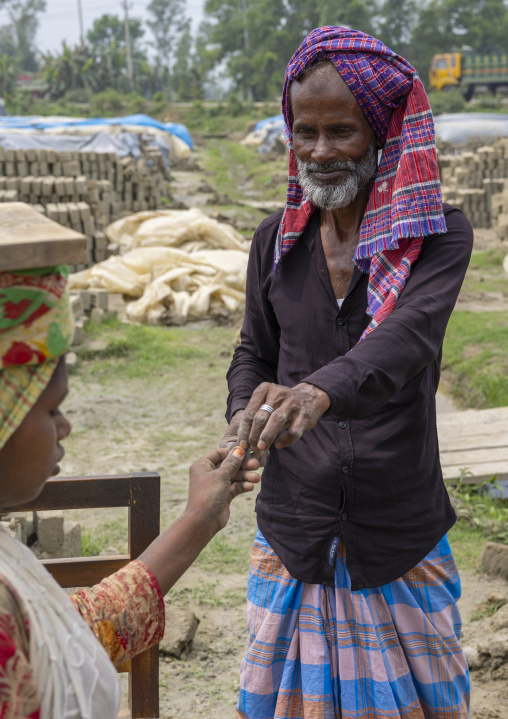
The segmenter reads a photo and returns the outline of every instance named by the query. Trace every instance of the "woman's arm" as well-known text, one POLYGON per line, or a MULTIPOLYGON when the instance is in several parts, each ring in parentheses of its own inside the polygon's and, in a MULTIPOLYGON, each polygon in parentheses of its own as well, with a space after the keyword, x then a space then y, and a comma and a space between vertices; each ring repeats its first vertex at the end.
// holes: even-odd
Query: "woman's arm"
POLYGON ((230 514, 229 505, 236 496, 252 490, 259 477, 255 471, 260 465, 256 460, 250 460, 242 467, 245 454, 239 447, 228 456, 226 449, 214 450, 193 465, 190 471, 189 499, 185 511, 139 558, 95 587, 83 590, 71 598, 75 606, 106 650, 115 664, 121 664, 161 640, 164 633, 165 623, 164 595, 190 566, 205 546, 227 523, 230 514))

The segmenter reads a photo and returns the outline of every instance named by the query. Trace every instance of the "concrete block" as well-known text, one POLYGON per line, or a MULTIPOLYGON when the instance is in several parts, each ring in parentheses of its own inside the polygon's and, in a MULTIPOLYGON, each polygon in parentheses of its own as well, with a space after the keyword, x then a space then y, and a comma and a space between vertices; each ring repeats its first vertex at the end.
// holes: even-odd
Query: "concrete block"
POLYGON ((21 536, 19 527, 15 528, 14 530, 11 526, 10 519, 9 521, 5 520, 1 520, 0 522, 0 526, 6 530, 13 538, 19 541, 21 541, 21 536))
POLYGON ((82 344, 84 337, 84 318, 81 318, 75 321, 74 335, 72 343, 72 346, 78 346, 82 344))
POLYGON ((87 312, 91 309, 91 296, 89 291, 85 290, 81 290, 80 293, 82 303, 84 311, 87 312))
POLYGON ((38 541, 41 551, 51 553, 55 552, 62 547, 64 540, 64 519, 62 511, 57 510, 53 511, 34 512, 34 520, 38 541))
POLYGON ((83 304, 82 302, 81 295, 72 293, 70 296, 70 300, 71 306, 73 313, 75 319, 78 319, 83 316, 84 312, 83 304))
POLYGON ((166 603, 165 607, 166 617, 166 630, 165 635, 160 645, 160 652, 179 658, 180 658, 183 652, 192 641, 199 625, 199 619, 189 610, 185 609, 166 603))
POLYGON ((99 308, 107 312, 109 305, 109 294, 107 290, 103 289, 90 289, 89 292, 91 299, 92 307, 99 308))
POLYGON ((26 513, 16 512, 12 512, 7 515, 3 519, 3 521, 9 521, 9 525, 11 529, 22 543, 27 544, 27 540, 28 536, 27 527, 28 522, 26 513))
POLYGON ((67 352, 65 356, 65 363, 68 368, 73 367, 77 364, 78 358, 75 352, 67 352))
POLYGON ((82 554, 82 535, 80 523, 68 520, 64 520, 64 539, 62 547, 58 553, 61 558, 74 557, 80 557, 82 554))

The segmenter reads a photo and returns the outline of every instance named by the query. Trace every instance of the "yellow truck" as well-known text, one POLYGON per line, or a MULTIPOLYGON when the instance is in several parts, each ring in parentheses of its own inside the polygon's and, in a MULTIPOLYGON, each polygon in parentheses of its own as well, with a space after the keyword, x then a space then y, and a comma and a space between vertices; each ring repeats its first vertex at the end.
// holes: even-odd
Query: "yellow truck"
POLYGON ((436 55, 433 58, 429 74, 429 84, 431 90, 446 91, 456 88, 461 90, 467 100, 471 99, 476 88, 480 86, 488 88, 494 94, 500 86, 508 86, 508 54, 493 54, 489 55, 457 52, 436 55))

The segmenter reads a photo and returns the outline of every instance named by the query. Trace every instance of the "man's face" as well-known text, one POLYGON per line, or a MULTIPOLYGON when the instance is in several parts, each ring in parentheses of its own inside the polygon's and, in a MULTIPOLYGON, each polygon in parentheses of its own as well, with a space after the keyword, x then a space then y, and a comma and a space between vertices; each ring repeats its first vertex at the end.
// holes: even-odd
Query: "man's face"
POLYGON ((356 197, 360 190, 367 187, 377 171, 377 146, 374 132, 353 95, 333 65, 326 63, 301 81, 294 81, 291 90, 291 102, 294 119, 293 130, 293 148, 298 162, 299 180, 308 197, 316 206, 331 210, 348 206, 356 197))

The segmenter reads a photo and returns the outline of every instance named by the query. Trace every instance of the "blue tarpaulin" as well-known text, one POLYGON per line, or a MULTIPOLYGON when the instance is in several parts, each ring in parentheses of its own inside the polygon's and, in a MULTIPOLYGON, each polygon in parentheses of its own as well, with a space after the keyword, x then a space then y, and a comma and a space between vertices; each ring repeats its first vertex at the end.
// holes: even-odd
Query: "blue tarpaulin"
POLYGON ((284 118, 282 114, 279 115, 268 118, 262 120, 257 123, 254 129, 256 131, 263 129, 266 125, 273 124, 282 124, 282 132, 284 128, 284 118))
POLYGON ((59 127, 90 127, 90 134, 94 134, 94 128, 102 126, 120 126, 124 127, 133 126, 152 128, 177 136, 193 149, 193 142, 189 132, 185 126, 174 123, 162 123, 144 114, 137 114, 129 116, 112 118, 95 118, 91 119, 62 117, 47 118, 40 116, 14 116, 0 117, 0 130, 30 130, 41 131, 59 127))

